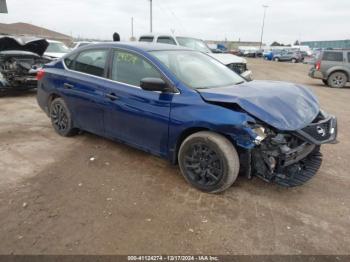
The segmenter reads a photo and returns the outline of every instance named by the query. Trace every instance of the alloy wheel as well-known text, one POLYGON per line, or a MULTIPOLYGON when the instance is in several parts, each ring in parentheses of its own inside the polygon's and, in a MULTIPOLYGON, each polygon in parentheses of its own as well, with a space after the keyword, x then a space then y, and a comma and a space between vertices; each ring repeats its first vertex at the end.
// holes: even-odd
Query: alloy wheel
POLYGON ((214 185, 218 183, 222 177, 224 173, 223 167, 223 163, 220 157, 216 151, 212 148, 206 144, 198 142, 199 143, 192 144, 188 151, 186 152, 185 159, 184 167, 192 182, 196 183, 202 186, 210 186, 214 185))
POLYGON ((65 113, 65 108, 59 103, 55 103, 51 109, 51 118, 54 125, 57 129, 58 130, 63 131, 67 129, 68 125, 68 119, 66 111, 65 113))

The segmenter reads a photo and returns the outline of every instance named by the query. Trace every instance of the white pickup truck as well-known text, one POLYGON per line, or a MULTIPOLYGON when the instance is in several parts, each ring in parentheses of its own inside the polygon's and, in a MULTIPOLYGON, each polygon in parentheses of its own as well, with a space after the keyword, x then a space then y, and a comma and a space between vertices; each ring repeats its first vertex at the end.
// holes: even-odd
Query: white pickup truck
POLYGON ((159 43, 177 45, 182 46, 200 51, 206 53, 219 61, 224 64, 232 70, 239 74, 243 77, 248 80, 252 80, 252 73, 247 67, 247 63, 246 59, 231 54, 225 53, 213 53, 204 41, 202 40, 190 37, 185 37, 175 36, 163 34, 149 34, 145 35, 142 35, 139 39, 140 42, 144 42, 159 43))

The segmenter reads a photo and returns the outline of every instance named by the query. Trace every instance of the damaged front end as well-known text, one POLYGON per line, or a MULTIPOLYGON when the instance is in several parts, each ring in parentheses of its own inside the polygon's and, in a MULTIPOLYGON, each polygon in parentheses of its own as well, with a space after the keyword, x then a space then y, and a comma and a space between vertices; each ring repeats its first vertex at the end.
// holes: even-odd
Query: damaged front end
POLYGON ((36 74, 39 68, 40 68, 46 63, 50 62, 51 60, 32 54, 22 52, 18 53, 10 52, 12 53, 5 52, 0 53, 0 87, 3 89, 15 88, 16 89, 28 89, 35 88, 37 84, 36 78, 36 74))
POLYGON ((45 39, 41 39, 25 37, 15 37, 7 36, 0 38, 0 90, 11 89, 29 89, 36 88, 37 84, 36 77, 37 72, 43 65, 52 61, 51 59, 43 56, 43 54, 46 49, 48 44, 45 39))
POLYGON ((298 186, 303 184, 314 176, 320 167, 322 162, 322 155, 320 151, 320 145, 327 143, 334 143, 337 135, 337 122, 335 117, 331 116, 326 116, 321 112, 314 121, 309 125, 301 130, 284 132, 279 132, 270 128, 265 128, 259 127, 254 129, 256 136, 256 146, 245 153, 243 158, 246 175, 249 177, 256 176, 268 182, 274 182, 280 185, 288 187, 298 186))

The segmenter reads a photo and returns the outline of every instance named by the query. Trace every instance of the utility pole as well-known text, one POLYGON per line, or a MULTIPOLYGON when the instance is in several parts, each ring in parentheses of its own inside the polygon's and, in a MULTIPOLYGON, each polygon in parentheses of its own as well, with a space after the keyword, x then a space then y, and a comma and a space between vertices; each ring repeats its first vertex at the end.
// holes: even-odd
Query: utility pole
POLYGON ((266 11, 269 6, 268 5, 264 5, 262 6, 264 9, 263 21, 262 26, 261 32, 260 47, 260 51, 262 48, 262 44, 263 38, 264 28, 266 13, 266 11))
POLYGON ((131 37, 133 40, 134 36, 134 19, 135 18, 131 17, 131 37))
POLYGON ((153 12, 152 8, 153 10, 153 5, 152 0, 148 0, 150 1, 150 31, 152 34, 153 28, 153 12))

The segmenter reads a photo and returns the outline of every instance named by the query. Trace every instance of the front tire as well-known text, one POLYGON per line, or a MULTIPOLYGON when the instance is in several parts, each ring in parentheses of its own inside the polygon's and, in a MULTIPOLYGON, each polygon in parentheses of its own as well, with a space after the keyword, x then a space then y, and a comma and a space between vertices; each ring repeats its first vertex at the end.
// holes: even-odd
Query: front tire
POLYGON ((279 62, 279 58, 275 57, 277 58, 274 58, 275 63, 276 62, 279 62))
POLYGON ((291 61, 293 63, 297 63, 297 61, 294 57, 291 61))
POLYGON ((232 143, 228 139, 221 135, 213 132, 206 131, 202 131, 191 135, 185 139, 180 148, 178 158, 181 171, 186 180, 194 187, 202 191, 209 193, 218 193, 223 191, 230 187, 235 181, 238 175, 240 167, 239 158, 238 154, 232 143))
POLYGON ((328 81, 327 82, 330 87, 335 88, 341 88, 345 86, 348 80, 346 74, 342 72, 334 72, 328 77, 328 81))
POLYGON ((72 119, 71 114, 65 102, 62 98, 56 98, 51 102, 50 107, 50 116, 52 125, 55 131, 60 135, 66 137, 72 136, 76 134, 77 133, 77 129, 73 127, 73 123, 72 119))

